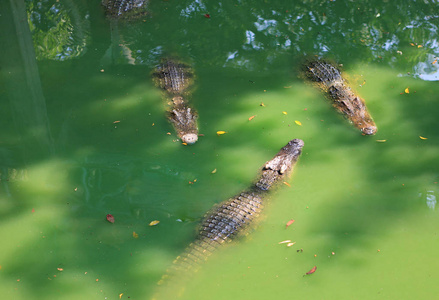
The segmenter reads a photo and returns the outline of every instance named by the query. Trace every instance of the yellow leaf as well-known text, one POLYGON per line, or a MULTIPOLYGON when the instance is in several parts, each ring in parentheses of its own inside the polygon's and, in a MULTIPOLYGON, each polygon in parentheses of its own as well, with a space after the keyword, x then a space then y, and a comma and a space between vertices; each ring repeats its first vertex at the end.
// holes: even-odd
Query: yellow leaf
POLYGON ((139 236, 134 230, 133 233, 133 237, 137 239, 139 236))
POLYGON ((414 46, 414 44, 412 43, 409 44, 412 46, 414 46))
POLYGON ((278 243, 279 244, 289 243, 292 241, 290 240, 285 240, 278 243))
POLYGON ((228 132, 222 131, 217 131, 217 135, 222 135, 228 132))
POLYGON ((281 112, 285 115, 287 115, 287 112, 285 111, 281 112))
POLYGON ((210 173, 214 174, 218 171, 217 170, 216 168, 210 173))
POLYGON ((375 140, 378 142, 386 142, 386 140, 375 140))
POLYGON ((424 47, 421 45, 416 46, 419 48, 424 47))
POLYGON ((302 126, 302 123, 301 122, 296 120, 295 122, 297 125, 302 126))
POLYGON ((160 221, 156 220, 152 221, 149 223, 149 226, 154 226, 160 223, 160 221))
POLYGON ((262 101, 260 104, 260 106, 265 107, 265 105, 262 101))
POLYGON ((408 94, 409 92, 409 88, 408 87, 403 91, 408 94))
POLYGON ((120 294, 119 295, 120 300, 121 299, 123 295, 123 293, 122 293, 120 294))
POLYGON ((428 138, 421 136, 420 137, 419 135, 420 139, 425 140, 428 138))
POLYGON ((289 187, 291 187, 291 185, 287 182, 282 182, 289 187))
POLYGON ((251 121, 254 117, 255 119, 255 115, 254 115, 248 118, 250 119, 247 120, 251 121))

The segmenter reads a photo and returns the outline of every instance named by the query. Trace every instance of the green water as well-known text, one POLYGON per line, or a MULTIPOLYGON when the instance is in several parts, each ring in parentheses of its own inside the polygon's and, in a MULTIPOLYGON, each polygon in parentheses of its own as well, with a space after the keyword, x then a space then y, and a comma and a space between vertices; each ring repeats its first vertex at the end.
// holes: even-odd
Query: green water
POLYGON ((437 205, 439 172, 438 145, 439 88, 438 37, 438 1, 238 1, 230 2, 152 1, 149 6, 150 16, 129 24, 113 24, 105 18, 99 1, 46 1, 0 0, 0 115, 0 294, 2 299, 150 299, 155 292, 163 299, 172 299, 179 293, 182 299, 272 299, 276 298, 329 299, 433 299, 438 293, 439 262, 437 258, 439 218, 437 205), (235 195, 252 183, 259 168, 293 137, 305 140, 305 149, 287 186, 280 187, 272 196, 261 223, 249 235, 217 252, 189 282, 157 291, 156 283, 175 259, 194 238, 198 221, 214 204, 235 195), (192 146, 181 146, 165 117, 161 94, 152 83, 149 72, 165 54, 178 55, 191 62, 196 73, 196 88, 191 99, 199 114, 200 141, 192 146), (378 127, 377 136, 365 137, 333 111, 320 93, 298 77, 298 65, 305 55, 323 55, 343 64, 343 69, 352 86, 364 99, 378 127), (296 242, 292 247, 277 243, 285 240, 296 242), (313 275, 302 276, 314 266, 318 269, 313 275), (106 221, 107 213, 115 217, 114 225, 106 221), (154 227, 147 226, 153 219, 161 222, 154 227), (286 230, 288 220, 296 221, 286 230), (217 137, 219 129, 228 133, 217 137))

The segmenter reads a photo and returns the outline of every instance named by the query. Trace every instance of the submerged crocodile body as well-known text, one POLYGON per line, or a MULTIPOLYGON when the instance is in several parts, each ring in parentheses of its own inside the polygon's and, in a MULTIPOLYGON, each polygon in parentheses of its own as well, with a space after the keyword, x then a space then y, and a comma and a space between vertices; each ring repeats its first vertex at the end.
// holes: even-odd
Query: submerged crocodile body
POLYGON ((294 139, 279 151, 274 158, 264 164, 262 168, 260 176, 254 185, 232 198, 221 203, 206 214, 202 222, 197 239, 188 247, 183 255, 177 257, 171 270, 171 275, 173 271, 184 271, 196 268, 199 264, 207 259, 217 247, 232 239, 236 236, 245 232, 245 231, 260 214, 269 191, 280 182, 284 181, 292 171, 295 164, 301 154, 304 143, 301 139, 294 139))
POLYGON ((159 87, 165 91, 165 97, 169 100, 168 105, 169 105, 168 118, 173 125, 179 138, 181 139, 183 143, 192 144, 198 140, 198 135, 197 114, 195 110, 189 106, 187 99, 190 93, 190 89, 193 84, 194 75, 191 67, 183 63, 178 62, 171 59, 166 59, 157 67, 153 73, 153 79, 159 87))
POLYGON ((333 106, 358 128, 365 135, 372 135, 376 133, 377 128, 369 113, 365 104, 364 100, 354 93, 348 85, 346 81, 342 76, 340 71, 332 64, 323 60, 313 60, 305 62, 304 66, 304 73, 306 78, 315 83, 323 90, 328 98, 333 101, 333 106))
POLYGON ((129 20, 137 19, 147 14, 147 10, 148 0, 102 0, 102 4, 105 8, 106 12, 106 15, 112 18, 118 19, 129 20))

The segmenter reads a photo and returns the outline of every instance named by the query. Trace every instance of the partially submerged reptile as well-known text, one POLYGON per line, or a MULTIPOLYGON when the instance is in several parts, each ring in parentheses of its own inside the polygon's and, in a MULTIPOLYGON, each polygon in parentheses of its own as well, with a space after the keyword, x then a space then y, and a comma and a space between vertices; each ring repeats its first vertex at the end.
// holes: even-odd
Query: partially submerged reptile
MULTIPOLYGON (((197 239, 189 245, 185 252, 175 260, 173 266, 168 273, 170 276, 174 272, 195 269, 213 253, 217 247, 231 240, 238 235, 244 233, 249 226, 257 219, 260 214, 267 199, 267 195, 270 190, 288 177, 301 154, 304 143, 301 139, 293 139, 285 146, 269 161, 264 164, 262 168, 261 173, 256 183, 236 196, 219 204, 206 214, 199 229, 199 233, 197 239)), ((159 284, 163 283, 163 280, 169 275, 165 275, 159 284)))
POLYGON ((369 113, 365 104, 364 100, 354 93, 348 85, 345 79, 343 78, 339 69, 329 62, 324 60, 314 59, 316 60, 308 60, 304 65, 303 69, 305 77, 311 81, 316 83, 320 89, 322 89, 328 98, 333 101, 332 103, 334 107, 359 129, 365 135, 372 135, 376 133, 377 128, 369 113))
POLYGON ((195 110, 189 106, 187 99, 190 93, 190 89, 193 84, 194 75, 190 66, 186 64, 170 59, 164 59, 154 71, 152 75, 154 80, 159 87, 165 91, 165 96, 168 101, 169 108, 168 117, 175 129, 179 138, 181 139, 183 143, 192 144, 198 140, 198 135, 197 114, 195 110))
POLYGON ((129 21, 130 20, 137 19, 147 14, 147 10, 148 0, 102 0, 102 4, 105 8, 106 11, 106 15, 112 18, 117 19, 121 19, 129 21))

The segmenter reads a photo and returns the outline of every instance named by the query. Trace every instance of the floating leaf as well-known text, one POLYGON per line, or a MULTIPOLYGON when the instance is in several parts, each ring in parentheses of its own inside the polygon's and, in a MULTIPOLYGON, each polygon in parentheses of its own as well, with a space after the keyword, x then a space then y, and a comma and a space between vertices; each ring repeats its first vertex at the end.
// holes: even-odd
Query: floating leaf
POLYGON ((119 295, 120 300, 121 299, 123 295, 123 293, 122 293, 120 294, 119 295))
POLYGON ((408 94, 409 92, 409 88, 408 87, 403 91, 408 94))
POLYGON ((385 138, 384 140, 375 140, 378 142, 382 142, 380 143, 385 142, 386 142, 385 138))
POLYGON ((181 144, 186 146, 188 144, 184 142, 181 144))
POLYGON ((63 270, 63 268, 57 268, 58 271, 62 272, 63 270))
POLYGON ((419 48, 424 47, 421 45, 416 46, 419 48))
POLYGON ((433 65, 437 63, 437 59, 435 59, 432 63, 433 65))
POLYGON ((114 121, 113 124, 120 123, 120 121, 118 120, 116 121, 114 121))
POLYGON ((293 245, 297 242, 290 242, 292 243, 288 243, 287 246, 288 247, 294 246, 293 245))
POLYGON ((291 185, 287 182, 282 182, 289 187, 291 187, 291 185))
POLYGON ((107 221, 111 223, 114 223, 115 222, 114 218, 111 214, 107 214, 106 217, 107 221))
POLYGON ((265 107, 265 105, 262 101, 260 104, 260 106, 265 107))
POLYGON ((222 135, 228 132, 224 131, 217 131, 217 135, 222 135))
POLYGON ((214 174, 218 171, 217 170, 216 168, 210 173, 214 174))
POLYGON ((285 240, 278 243, 279 244, 289 243, 292 241, 290 240, 285 240))
POLYGON ((312 274, 316 271, 317 267, 315 265, 311 270, 306 273, 306 275, 312 274))
POLYGON ((285 111, 281 112, 285 115, 287 115, 287 112, 285 111))
POLYGON ((133 233, 133 237, 137 239, 139 236, 134 230, 133 233))
POLYGON ((295 124, 300 125, 298 126, 302 126, 302 123, 299 121, 295 120, 295 124))
POLYGON ((295 220, 292 219, 286 223, 286 228, 287 228, 294 223, 295 220))
POLYGON ((423 140, 429 139, 428 138, 421 136, 418 137, 423 140))
POLYGON ((154 226, 160 223, 160 221, 156 220, 152 221, 149 223, 149 226, 154 226))
POLYGON ((255 115, 254 115, 248 118, 250 119, 247 120, 251 121, 254 117, 255 119, 255 115))

